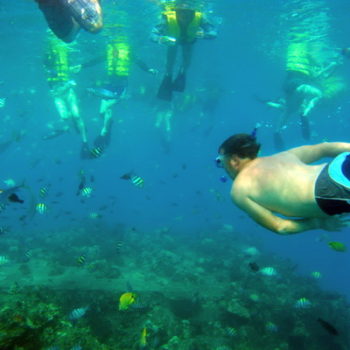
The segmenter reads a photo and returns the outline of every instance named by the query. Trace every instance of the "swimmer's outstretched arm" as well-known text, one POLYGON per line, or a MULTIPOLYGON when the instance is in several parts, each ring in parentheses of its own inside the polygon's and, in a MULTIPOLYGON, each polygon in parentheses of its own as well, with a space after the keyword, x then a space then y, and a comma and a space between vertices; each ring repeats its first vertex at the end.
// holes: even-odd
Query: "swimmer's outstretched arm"
POLYGON ((287 235, 294 234, 302 232, 319 228, 314 220, 310 219, 304 219, 296 220, 286 219, 279 217, 275 215, 269 210, 263 207, 248 197, 240 194, 239 195, 231 193, 232 198, 236 205, 241 209, 247 213, 255 222, 267 229, 275 233, 282 235, 287 235))
POLYGON ((275 215, 269 210, 265 208, 248 197, 248 195, 231 193, 232 198, 238 207, 244 211, 258 224, 271 231, 280 235, 289 235, 303 232, 311 230, 320 229, 328 231, 338 231, 345 227, 349 226, 349 221, 338 217, 333 216, 322 218, 312 218, 290 219, 286 219, 275 215))
POLYGON ((291 149, 287 151, 293 154, 300 159, 303 163, 308 164, 315 162, 323 158, 333 158, 341 153, 346 152, 350 152, 350 143, 344 142, 325 142, 320 144, 312 145, 308 145, 295 148, 291 149))

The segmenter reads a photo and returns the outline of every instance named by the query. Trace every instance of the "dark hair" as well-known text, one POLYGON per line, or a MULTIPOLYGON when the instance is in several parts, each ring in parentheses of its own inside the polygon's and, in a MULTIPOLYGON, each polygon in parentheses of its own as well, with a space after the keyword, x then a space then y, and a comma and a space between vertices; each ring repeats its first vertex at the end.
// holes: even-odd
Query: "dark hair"
POLYGON ((223 155, 236 155, 241 158, 248 158, 252 159, 256 158, 259 151, 261 145, 256 142, 256 138, 253 136, 248 134, 235 134, 230 137, 223 142, 220 146, 218 152, 223 155))

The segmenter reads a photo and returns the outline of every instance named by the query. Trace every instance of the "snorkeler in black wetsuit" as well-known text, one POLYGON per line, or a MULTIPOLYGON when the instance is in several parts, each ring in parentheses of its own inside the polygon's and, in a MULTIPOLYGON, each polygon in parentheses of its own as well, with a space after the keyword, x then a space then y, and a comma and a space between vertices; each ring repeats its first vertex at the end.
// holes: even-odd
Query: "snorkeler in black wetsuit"
POLYGON ((96 33, 102 29, 103 24, 102 11, 99 0, 34 0, 37 2, 40 9, 43 13, 50 29, 54 32, 57 37, 68 43, 73 41, 81 28, 82 28, 91 33, 96 33))

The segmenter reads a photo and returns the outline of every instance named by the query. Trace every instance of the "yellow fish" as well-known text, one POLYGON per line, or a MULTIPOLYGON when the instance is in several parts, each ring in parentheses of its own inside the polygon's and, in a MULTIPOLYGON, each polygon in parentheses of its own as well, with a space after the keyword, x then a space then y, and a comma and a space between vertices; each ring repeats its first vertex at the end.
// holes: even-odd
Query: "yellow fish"
POLYGON ((140 349, 143 349, 147 347, 147 328, 144 327, 141 333, 140 342, 139 341, 140 349))
POLYGON ((333 241, 328 243, 328 246, 334 250, 340 252, 346 252, 347 248, 343 243, 335 241, 333 241))
POLYGON ((127 310, 130 306, 136 302, 137 296, 135 293, 130 292, 126 292, 121 295, 119 299, 119 310, 127 310))

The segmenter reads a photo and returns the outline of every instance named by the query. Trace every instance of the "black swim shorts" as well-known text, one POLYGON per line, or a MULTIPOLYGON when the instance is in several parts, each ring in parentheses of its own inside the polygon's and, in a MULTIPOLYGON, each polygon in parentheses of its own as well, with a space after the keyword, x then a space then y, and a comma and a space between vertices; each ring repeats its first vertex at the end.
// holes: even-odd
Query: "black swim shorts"
POLYGON ((335 215, 345 213, 350 213, 350 153, 342 153, 336 157, 333 161, 324 167, 318 177, 315 184, 315 199, 322 211, 329 215, 335 215))

